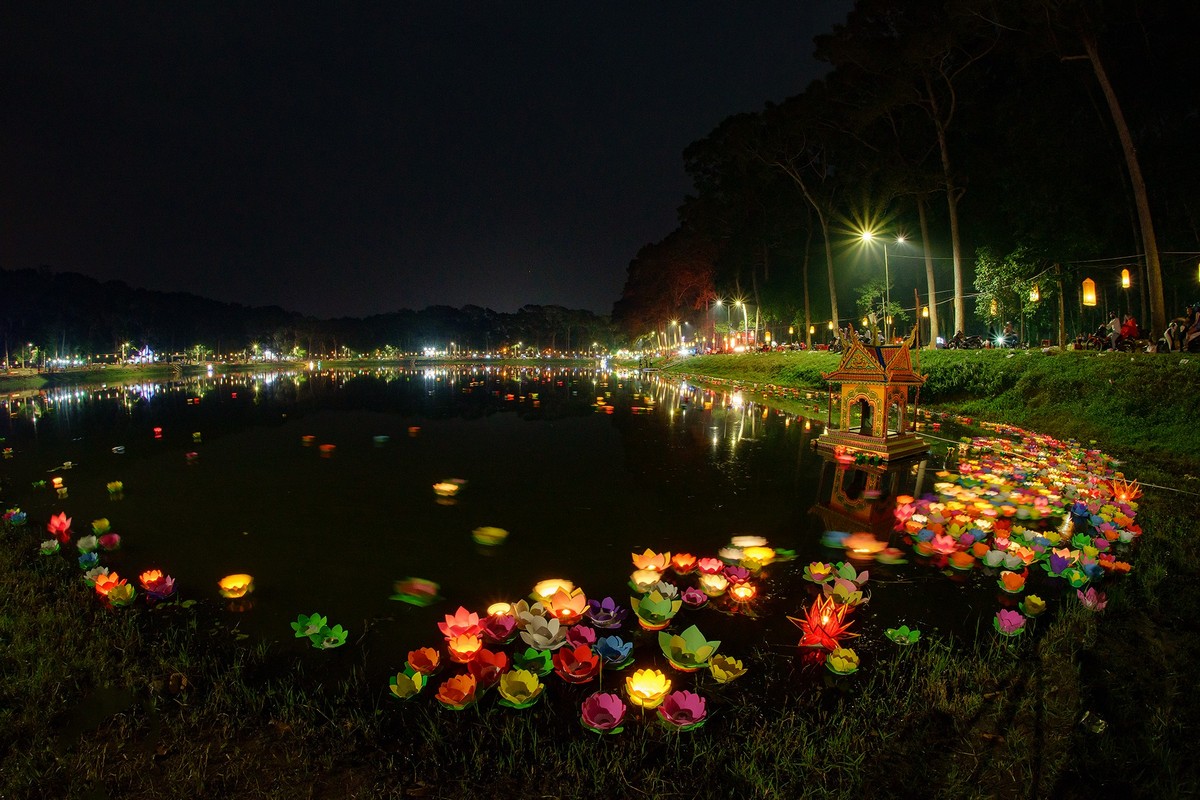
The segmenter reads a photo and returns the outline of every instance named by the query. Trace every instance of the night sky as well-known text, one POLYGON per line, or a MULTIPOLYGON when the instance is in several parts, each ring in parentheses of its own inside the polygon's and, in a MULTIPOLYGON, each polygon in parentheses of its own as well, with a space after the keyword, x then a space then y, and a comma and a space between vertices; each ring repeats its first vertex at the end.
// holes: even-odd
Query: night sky
POLYGON ((46 266, 153 289, 185 291, 252 305, 274 304, 318 316, 355 316, 434 304, 475 304, 509 312, 528 302, 609 311, 637 249, 670 233, 688 185, 681 150, 727 117, 798 93, 823 70, 812 58, 812 37, 844 19, 852 0, 787 2, 423 3, 318 4, 216 3, 8 3, 0 14, 0 110, 4 120, 0 154, 0 266, 10 269, 46 266))

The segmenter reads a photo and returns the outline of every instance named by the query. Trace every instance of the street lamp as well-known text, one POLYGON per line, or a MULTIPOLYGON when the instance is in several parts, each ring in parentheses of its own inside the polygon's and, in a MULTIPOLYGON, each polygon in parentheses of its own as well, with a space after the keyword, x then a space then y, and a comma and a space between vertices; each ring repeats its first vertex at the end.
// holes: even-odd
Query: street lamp
MULTIPOLYGON (((881 239, 884 255, 885 279, 885 341, 889 344, 891 340, 890 325, 890 278, 888 260, 887 241, 881 239)), ((873 232, 868 230, 861 233, 861 238, 866 242, 870 242, 876 237, 873 232)), ((897 235, 895 243, 900 244, 905 242, 906 238, 902 235, 897 235)))

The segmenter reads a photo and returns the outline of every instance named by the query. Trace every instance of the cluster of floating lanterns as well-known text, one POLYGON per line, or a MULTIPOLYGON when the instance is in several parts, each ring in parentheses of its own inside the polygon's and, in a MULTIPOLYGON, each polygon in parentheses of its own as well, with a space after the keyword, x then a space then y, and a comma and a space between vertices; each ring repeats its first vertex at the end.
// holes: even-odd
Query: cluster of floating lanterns
MULTIPOLYGON (((446 663, 463 665, 466 670, 443 679, 436 688, 435 700, 447 710, 471 708, 494 688, 502 706, 517 709, 533 706, 544 693, 544 678, 552 673, 565 684, 583 685, 598 680, 603 671, 623 671, 635 663, 633 637, 621 634, 622 627, 633 620, 644 630, 657 632, 657 646, 673 670, 682 675, 705 671, 720 685, 747 673, 741 661, 718 652, 722 642, 708 639, 695 624, 675 634, 667 630, 683 607, 698 609, 715 597, 727 596, 734 608, 751 601, 758 593, 751 578, 779 555, 758 537, 737 538, 716 558, 648 550, 630 555, 635 569, 628 582, 632 593, 628 608, 614 597, 590 598, 569 579, 547 579, 536 584, 527 599, 492 604, 482 616, 461 606, 437 625, 444 639, 442 647, 422 647, 410 652, 404 667, 388 680, 392 696, 403 701, 417 696, 446 663), (502 648, 519 641, 511 655, 502 648), (681 577, 695 584, 680 588, 681 577)), ((645 667, 628 673, 621 692, 599 691, 588 695, 580 705, 579 719, 584 728, 602 734, 618 733, 628 724, 630 706, 655 712, 655 718, 669 728, 684 731, 700 727, 707 719, 707 700, 693 691, 673 687, 676 680, 657 668, 645 667)))

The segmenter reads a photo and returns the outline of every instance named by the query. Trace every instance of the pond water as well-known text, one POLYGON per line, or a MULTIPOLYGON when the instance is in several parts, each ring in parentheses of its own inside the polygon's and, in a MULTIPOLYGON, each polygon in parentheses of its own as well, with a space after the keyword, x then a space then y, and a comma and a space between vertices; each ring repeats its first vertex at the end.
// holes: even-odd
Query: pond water
MULTIPOLYGON (((182 596, 218 603, 217 580, 230 573, 251 573, 256 585, 251 609, 227 617, 240 631, 298 648, 288 624, 299 614, 321 613, 350 630, 350 642, 367 641, 355 658, 379 674, 399 668, 408 649, 439 643, 435 622, 461 605, 482 612, 491 602, 524 598, 536 580, 567 577, 596 599, 610 594, 626 605, 632 553, 648 548, 713 555, 735 535, 753 534, 797 553, 796 561, 764 569, 760 598, 744 608, 683 612, 735 657, 749 656, 752 646, 792 654, 800 633, 785 617, 801 613, 816 589, 800 576, 808 561, 843 561, 845 552, 822 544, 825 530, 871 530, 888 539, 895 496, 929 491, 939 465, 913 462, 886 471, 837 464, 813 449, 826 413, 806 419, 722 393, 652 376, 587 369, 478 368, 231 374, 177 381, 60 389, 8 399, 0 430, 13 452, 2 464, 6 503, 19 502, 39 529, 53 512, 65 511, 81 536, 95 518, 108 517, 124 546, 101 561, 132 580, 144 569, 159 568, 174 576, 182 596), (445 601, 426 609, 390 600, 394 582, 410 575, 438 582, 445 601), (511 536, 498 548, 475 545, 470 532, 481 525, 507 529, 511 536), (438 498, 431 485, 449 477, 467 481, 455 498, 438 498), (65 500, 32 482, 62 476, 69 493, 65 500), (111 499, 106 484, 119 480, 126 486, 121 499, 111 499)), ((1013 605, 985 570, 961 574, 916 563, 897 566, 870 565, 872 600, 857 616, 855 649, 890 647, 881 630, 902 624, 969 638, 989 623, 998 603, 1013 605)))

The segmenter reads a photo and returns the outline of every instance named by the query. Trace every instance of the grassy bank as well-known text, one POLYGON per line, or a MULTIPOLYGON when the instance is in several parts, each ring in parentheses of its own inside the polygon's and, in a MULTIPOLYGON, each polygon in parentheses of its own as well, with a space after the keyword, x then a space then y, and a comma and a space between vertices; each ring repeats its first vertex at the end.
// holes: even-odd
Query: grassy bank
MULTIPOLYGON (((1181 476, 1200 465, 1200 359, 1172 355, 1075 352, 1044 354, 1039 351, 922 351, 919 369, 928 376, 919 398, 923 406, 939 407, 982 419, 1005 422, 1064 438, 1101 441, 1105 450, 1165 473, 1181 476)), ((699 356, 669 365, 666 371, 710 376, 750 384, 827 388, 821 374, 833 370, 840 357, 824 353, 699 356)))
MULTIPOLYGON (((885 648, 850 679, 833 679, 792 646, 765 647, 746 659, 753 673, 723 688, 705 679, 711 719, 703 730, 680 735, 637 720, 617 737, 595 737, 578 725, 579 701, 594 689, 547 679, 547 696, 526 712, 497 708, 493 691, 478 707, 457 713, 440 710, 429 695, 405 705, 391 700, 386 687, 363 680, 360 664, 379 634, 370 628, 337 652, 298 655, 296 647, 258 645, 238 634, 215 600, 122 610, 103 610, 69 557, 37 555, 43 521, 0 533, 0 728, 0 798, 120 797, 521 797, 769 798, 778 797, 1177 797, 1200 791, 1192 750, 1200 735, 1200 694, 1192 689, 1190 666, 1200 654, 1200 538, 1192 533, 1200 505, 1188 497, 1151 493, 1140 512, 1143 535, 1132 574, 1105 585, 1110 606, 1099 618, 1070 601, 1010 646, 983 629, 975 642, 926 637, 912 648, 885 648)), ((749 383, 780 383, 779 371, 831 370, 835 357, 793 356, 714 357, 708 374, 749 383)), ((1022 381, 1034 363, 1092 364, 985 353, 977 362, 945 359, 945 371, 980 375, 969 382, 1022 381)), ((933 354, 922 366, 934 380, 933 354)), ((680 369, 702 372, 692 361, 680 369)))

